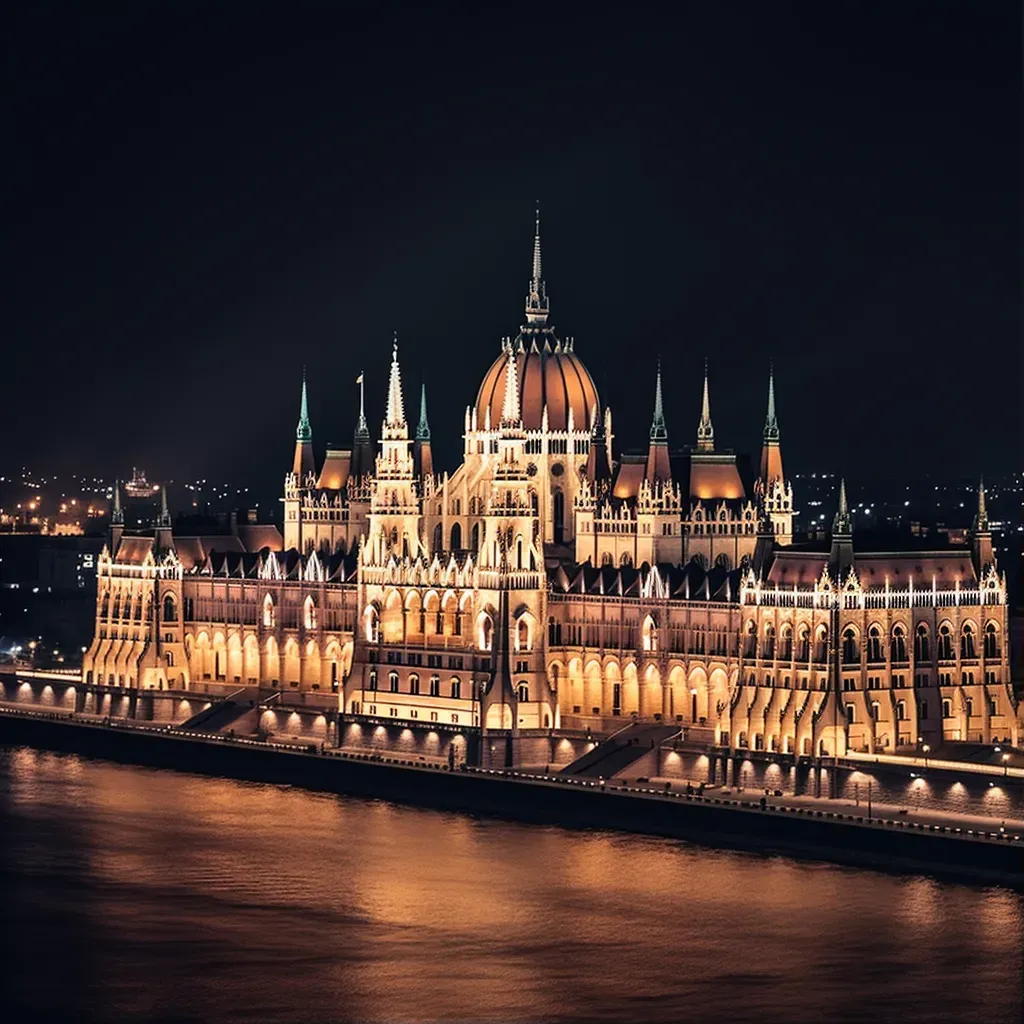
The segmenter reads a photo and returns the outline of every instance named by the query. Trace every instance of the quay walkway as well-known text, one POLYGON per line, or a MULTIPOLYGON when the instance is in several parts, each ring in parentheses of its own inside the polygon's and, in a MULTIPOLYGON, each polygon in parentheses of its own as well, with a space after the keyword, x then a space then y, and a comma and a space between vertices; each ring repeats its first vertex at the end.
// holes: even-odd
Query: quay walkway
MULTIPOLYGON (((511 769, 476 768, 462 765, 452 770, 445 764, 389 754, 330 748, 315 742, 302 743, 262 740, 216 733, 186 731, 177 726, 89 716, 58 709, 48 712, 0 702, 0 716, 17 719, 61 722, 85 729, 157 735, 166 740, 222 746, 247 747, 283 755, 375 763, 430 774, 449 771, 481 778, 498 778, 538 789, 577 788, 659 804, 686 803, 707 805, 749 815, 812 819, 868 830, 930 834, 968 843, 1019 845, 1022 853, 1020 870, 1024 879, 1024 823, 1017 821, 1001 823, 997 819, 947 812, 905 814, 891 805, 877 805, 869 819, 865 806, 851 807, 850 802, 810 797, 772 797, 762 800, 756 791, 739 792, 708 788, 702 793, 688 793, 678 779, 634 782, 622 779, 597 780, 582 776, 511 769)), ((187 763, 178 767, 189 771, 187 763)))

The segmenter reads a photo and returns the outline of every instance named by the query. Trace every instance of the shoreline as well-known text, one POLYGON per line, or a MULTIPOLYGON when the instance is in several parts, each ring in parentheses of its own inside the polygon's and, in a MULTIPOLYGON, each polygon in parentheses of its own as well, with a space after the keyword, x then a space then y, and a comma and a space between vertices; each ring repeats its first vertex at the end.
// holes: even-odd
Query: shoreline
POLYGON ((610 830, 672 838, 708 847, 816 860, 895 873, 926 874, 962 882, 1000 885, 1024 892, 1024 837, 874 817, 772 803, 762 809, 760 802, 709 793, 701 796, 649 787, 503 769, 457 769, 371 754, 255 740, 186 733, 168 727, 84 722, 56 712, 24 711, 0 708, 0 746, 24 745, 130 764, 274 784, 524 822, 587 829, 610 830))

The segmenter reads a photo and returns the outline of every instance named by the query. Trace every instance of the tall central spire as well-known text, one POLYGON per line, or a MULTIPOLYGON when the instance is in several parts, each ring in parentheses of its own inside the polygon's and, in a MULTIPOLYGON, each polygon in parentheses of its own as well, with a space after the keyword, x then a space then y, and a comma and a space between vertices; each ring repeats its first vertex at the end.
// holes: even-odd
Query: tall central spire
POLYGON ((714 433, 710 411, 708 373, 707 361, 705 358, 705 367, 703 387, 701 419, 697 429, 697 449, 701 451, 714 451, 714 433))
POLYGON ((395 332, 393 344, 393 355, 390 372, 386 414, 386 426, 394 428, 405 425, 404 405, 402 396, 400 372, 397 353, 397 332, 395 332))
POLYGON ((983 478, 979 481, 977 511, 974 523, 974 529, 976 532, 987 531, 989 528, 986 494, 983 478))
POLYGON ((653 441, 667 441, 667 430, 664 416, 660 359, 657 369, 654 411, 649 437, 653 441))
POLYGON ((539 202, 536 211, 532 274, 529 291, 526 301, 526 312, 528 323, 533 324, 546 324, 549 312, 549 306, 545 283, 542 276, 542 262, 540 234, 539 202))
POLYGON ((845 485, 845 479, 841 477, 839 491, 838 508, 833 521, 833 534, 847 535, 852 533, 852 520, 849 512, 848 503, 845 485))

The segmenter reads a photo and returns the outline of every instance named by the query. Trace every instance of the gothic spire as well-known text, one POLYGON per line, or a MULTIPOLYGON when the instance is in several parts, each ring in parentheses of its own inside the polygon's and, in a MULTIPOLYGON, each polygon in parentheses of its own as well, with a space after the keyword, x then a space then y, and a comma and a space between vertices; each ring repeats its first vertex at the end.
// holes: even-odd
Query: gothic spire
POLYGON ((549 310, 549 305, 545 283, 542 276, 542 263, 540 231, 539 200, 536 212, 533 252, 532 274, 526 304, 526 311, 528 323, 533 324, 542 324, 546 323, 549 310))
POLYGON ((402 396, 400 372, 397 353, 397 332, 396 330, 393 343, 393 354, 390 372, 386 414, 386 422, 388 426, 396 427, 405 423, 404 405, 402 396))
POLYGON ((703 451, 714 451, 714 433, 710 411, 708 376, 707 360, 705 358, 705 367, 703 387, 701 419, 697 429, 697 449, 703 451))
POLYGON ((507 357, 505 380, 505 385, 500 422, 502 426, 517 426, 521 421, 521 415, 518 378, 515 352, 510 347, 507 357))
POLYGON ((770 363, 768 398, 767 412, 764 430, 764 441, 779 441, 780 434, 776 414, 775 403, 774 380, 773 368, 770 363))
POLYGON ((667 430, 664 416, 660 359, 657 368, 655 398, 653 418, 649 436, 651 441, 667 442, 667 430))
POLYGON ((989 527, 989 523, 987 509, 987 503, 984 482, 982 477, 979 482, 978 495, 978 505, 974 523, 974 528, 975 532, 980 532, 987 531, 989 527))
POLYGON ((120 492, 120 480, 115 480, 113 491, 113 503, 111 519, 112 523, 124 523, 124 513, 121 505, 120 492))
POLYGON ((833 534, 841 534, 846 535, 852 533, 852 522, 848 507, 847 495, 845 485, 845 478, 841 478, 839 492, 839 497, 838 508, 833 521, 833 534))
POLYGON ((359 386, 359 411, 356 429, 356 435, 361 438, 364 437, 369 437, 369 431, 365 413, 364 388, 364 371, 361 370, 356 382, 359 386))
POLYGON ((166 485, 161 485, 161 509, 158 521, 158 526, 166 528, 171 526, 171 520, 167 500, 166 485))
POLYGON ((300 415, 296 431, 296 440, 301 443, 307 443, 312 441, 312 432, 308 415, 306 372, 304 366, 303 370, 300 408, 300 415))
POLYGON ((419 420, 416 431, 415 438, 418 441, 425 441, 430 440, 430 430, 427 417, 427 409, 425 383, 421 383, 421 390, 419 420))

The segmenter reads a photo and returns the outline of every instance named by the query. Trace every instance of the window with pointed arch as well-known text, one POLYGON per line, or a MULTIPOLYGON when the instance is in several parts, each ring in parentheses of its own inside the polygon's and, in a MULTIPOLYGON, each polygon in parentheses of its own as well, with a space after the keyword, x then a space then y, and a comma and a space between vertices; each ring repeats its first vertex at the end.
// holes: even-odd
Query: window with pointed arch
POLYGON ((756 658, 757 630, 756 623, 752 620, 747 623, 744 650, 744 656, 748 658, 756 658))
POLYGON ((968 659, 973 659, 977 657, 975 636, 973 628, 970 623, 964 623, 961 630, 960 647, 961 658, 968 659))
POLYGON ((893 627, 890 642, 890 657, 893 662, 905 662, 907 659, 907 653, 906 636, 903 626, 898 624, 893 627))
POLYGON ((954 658, 952 637, 952 633, 949 625, 944 623, 939 629, 938 642, 938 656, 940 660, 951 660, 954 658))
POLYGON ((265 628, 274 628, 276 624, 276 608, 272 595, 268 594, 264 597, 263 608, 263 624, 265 628))
POLYGON ((435 526, 433 533, 433 552, 436 553, 443 549, 443 527, 440 523, 435 526))
POLYGON ((791 660, 793 655, 793 631, 792 626, 788 623, 784 623, 780 631, 780 640, 779 659, 786 661, 791 660))
POLYGON ((477 637, 477 644, 479 649, 484 650, 491 650, 493 634, 493 624, 489 615, 483 614, 478 622, 477 637))
POLYGON ((844 663, 856 663, 859 659, 856 639, 856 633, 852 628, 848 628, 843 632, 842 643, 842 654, 844 663))
POLYGON ((644 651, 657 651, 658 647, 658 631, 656 621, 652 616, 648 615, 644 620, 642 628, 642 647, 644 651))
POLYGON ((805 624, 800 627, 798 638, 798 647, 797 660, 806 662, 810 660, 810 628, 805 624))
POLYGON ((462 544, 461 525, 457 522, 452 525, 450 532, 450 547, 452 551, 456 551, 461 550, 462 544))
POLYGON ((924 623, 919 623, 915 631, 914 644, 914 652, 915 660, 920 661, 927 661, 930 657, 929 633, 927 627, 924 623))
POLYGON ((884 660, 880 628, 876 625, 872 625, 869 629, 867 641, 867 660, 870 662, 880 662, 884 660))
POLYGON ((525 703, 529 701, 529 685, 524 681, 518 684, 517 691, 517 698, 520 703, 525 703))
POLYGON ((763 658, 770 660, 774 659, 775 655, 775 626, 770 622, 765 624, 764 632, 763 651, 763 658))
POLYGON ((517 626, 517 649, 521 651, 529 651, 531 648, 530 631, 529 623, 525 617, 519 619, 517 626))
POLYGON ((984 655, 987 659, 999 657, 998 627, 994 622, 990 622, 985 626, 984 641, 984 655))
POLYGON ((379 615, 376 607, 371 605, 366 608, 364 615, 364 634, 367 642, 372 643, 377 643, 379 638, 379 615))
POLYGON ((308 595, 304 602, 304 611, 303 615, 305 628, 308 630, 316 630, 318 623, 316 603, 312 595, 308 595))
POLYGON ((177 620, 177 608, 175 599, 173 594, 169 593, 164 595, 163 604, 163 610, 162 617, 165 622, 172 622, 177 620))

